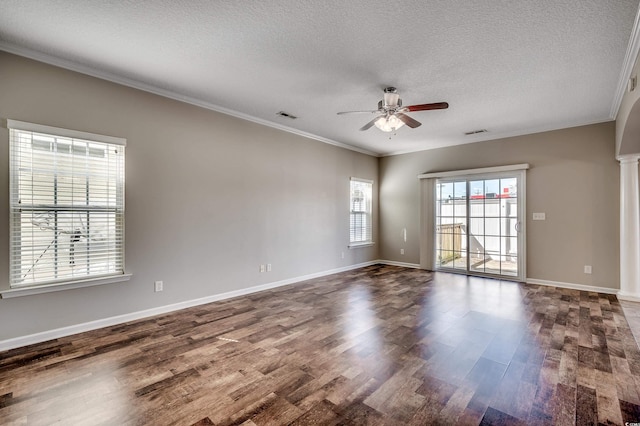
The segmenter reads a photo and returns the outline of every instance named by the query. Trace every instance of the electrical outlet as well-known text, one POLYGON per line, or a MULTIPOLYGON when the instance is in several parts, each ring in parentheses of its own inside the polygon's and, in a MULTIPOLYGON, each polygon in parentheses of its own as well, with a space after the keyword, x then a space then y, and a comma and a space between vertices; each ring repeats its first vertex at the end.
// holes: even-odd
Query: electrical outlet
POLYGON ((341 252, 341 258, 344 259, 345 257, 345 253, 343 252, 341 252))
POLYGON ((264 273, 265 271, 265 266, 266 265, 262 264, 259 267, 259 271, 260 273, 264 273))
POLYGON ((267 272, 271 272, 272 270, 272 266, 269 262, 269 264, 267 264, 266 269, 267 272))
POLYGON ((404 249, 400 249, 400 254, 403 255, 404 255, 404 249))
POLYGON ((155 281, 154 286, 154 291, 157 292, 162 292, 163 290, 163 281, 155 281))
POLYGON ((587 274, 591 274, 592 272, 592 266, 590 265, 585 265, 584 268, 584 273, 587 274))

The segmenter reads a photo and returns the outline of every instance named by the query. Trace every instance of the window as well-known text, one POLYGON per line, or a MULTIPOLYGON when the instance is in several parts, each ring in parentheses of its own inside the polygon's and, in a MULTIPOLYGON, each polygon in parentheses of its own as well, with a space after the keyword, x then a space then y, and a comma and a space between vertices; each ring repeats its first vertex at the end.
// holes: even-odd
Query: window
POLYGON ((421 180, 421 267, 432 270, 443 270, 471 275, 480 275, 520 281, 526 279, 526 223, 525 219, 526 205, 526 172, 529 164, 516 164, 474 169, 426 173, 419 176, 421 180))
POLYGON ((124 274, 124 150, 126 141, 122 139, 9 120, 10 137, 10 283, 12 289, 30 287, 56 283, 66 283, 124 274))
POLYGON ((351 178, 350 187, 350 246, 355 246, 368 244, 372 244, 372 190, 373 182, 369 180, 351 178))

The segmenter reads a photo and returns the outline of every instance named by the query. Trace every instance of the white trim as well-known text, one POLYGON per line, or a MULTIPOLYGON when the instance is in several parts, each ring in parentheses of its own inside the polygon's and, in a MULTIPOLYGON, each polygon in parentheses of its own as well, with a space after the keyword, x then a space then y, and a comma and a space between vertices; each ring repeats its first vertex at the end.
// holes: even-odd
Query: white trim
POLYGON ((527 278, 525 283, 539 285, 556 287, 576 290, 609 294, 617 294, 619 290, 614 288, 602 287, 579 284, 562 282, 543 280, 532 278, 527 278))
POLYGON ((618 300, 621 300, 633 302, 640 302, 640 298, 636 295, 628 294, 624 292, 620 291, 616 293, 618 300))
POLYGON ((354 177, 350 177, 350 181, 353 181, 367 183, 372 185, 374 184, 374 180, 360 178, 354 177))
POLYGON ((349 249, 360 248, 365 247, 369 247, 375 245, 375 242, 364 242, 362 243, 350 243, 348 246, 349 249))
POLYGON ((377 260, 334 269, 306 275, 284 280, 260 285, 182 302, 116 316, 46 331, 25 336, 17 337, 0 341, 0 351, 3 351, 42 342, 75 334, 115 325, 196 306, 254 293, 329 275, 374 265, 379 263, 377 260))
POLYGON ((394 151, 378 155, 378 157, 387 157, 407 154, 419 152, 429 151, 434 149, 447 148, 481 142, 497 141, 505 139, 554 131, 565 130, 573 128, 611 122, 611 118, 608 117, 600 119, 574 122, 566 122, 562 124, 542 126, 538 126, 522 130, 496 133, 491 132, 478 134, 480 136, 474 136, 474 140, 462 140, 458 139, 453 141, 443 142, 433 142, 430 147, 426 148, 424 147, 399 151, 394 151))
POLYGON ((132 275, 133 274, 120 274, 111 276, 91 278, 87 279, 70 282, 54 283, 35 286, 23 287, 24 288, 17 287, 0 291, 0 298, 5 299, 53 292, 72 289, 88 287, 119 282, 129 281, 132 275))
POLYGON ((7 128, 17 130, 40 133, 51 134, 64 137, 87 140, 112 144, 117 145, 126 146, 126 139, 124 138, 110 136, 86 132, 67 129, 32 123, 9 119, 7 119, 7 128))
MULTIPOLYGON (((362 263, 306 275, 219 294, 158 307, 88 322, 4 340, 0 340, 0 352, 63 337, 146 318, 196 306, 246 295, 329 275, 361 268, 378 264, 411 268, 420 269, 420 265, 386 260, 376 260, 362 263)), ((533 279, 527 279, 527 283, 611 294, 615 294, 618 290, 608 288, 533 279)))
POLYGON ((638 162, 640 159, 640 154, 626 154, 624 155, 616 156, 616 160, 620 162, 621 163, 629 163, 638 162))
POLYGON ((426 173, 418 175, 419 180, 420 179, 439 178, 460 176, 467 175, 498 173, 521 170, 526 170, 530 168, 528 163, 519 164, 502 166, 489 167, 472 169, 451 171, 436 172, 426 173))
POLYGON ((0 42, 0 50, 48 64, 122 85, 171 99, 228 115, 307 138, 338 147, 376 157, 380 157, 379 153, 360 148, 306 132, 233 110, 222 107, 218 105, 161 88, 135 80, 119 76, 113 73, 100 70, 46 54, 28 49, 4 42, 0 42))
POLYGON ((386 260, 379 260, 377 263, 379 264, 393 266, 403 267, 417 269, 421 269, 421 268, 420 264, 409 263, 401 262, 386 260))
MULTIPOLYGON (((470 181, 477 179, 481 180, 503 178, 516 178, 518 183, 517 206, 517 215, 518 223, 516 227, 517 247, 517 276, 511 276, 478 272, 466 267, 464 271, 438 266, 437 258, 437 226, 438 210, 437 194, 431 190, 428 195, 432 197, 430 201, 422 198, 420 203, 426 203, 431 205, 433 223, 425 224, 421 231, 421 238, 430 238, 429 248, 425 243, 425 249, 430 249, 433 253, 426 253, 421 261, 425 264, 431 264, 434 270, 456 273, 463 273, 470 276, 484 276, 492 278, 515 281, 523 281, 526 276, 526 240, 527 236, 526 219, 526 171, 530 165, 526 164, 499 166, 448 172, 419 175, 421 182, 433 180, 435 184, 442 181, 451 182, 457 179, 465 182, 466 191, 470 191, 470 181), (427 227, 432 228, 432 233, 426 232, 427 227), (427 254, 431 254, 433 259, 427 260, 427 254)), ((464 198, 468 217, 472 199, 468 196, 464 198)), ((421 212, 421 221, 427 220, 425 208, 421 212)), ((420 197, 425 197, 425 193, 421 190, 420 197)), ((493 200, 500 200, 499 197, 493 200)))
POLYGON ((614 96, 610 112, 610 119, 615 120, 619 111, 624 95, 628 87, 628 82, 637 58, 640 51, 640 8, 638 8, 635 18, 630 38, 624 59, 622 68, 620 72, 618 84, 614 96))
MULTIPOLYGON (((139 90, 228 115, 331 145, 376 157, 384 157, 400 155, 479 142, 489 141, 585 126, 607 122, 614 120, 622 100, 628 79, 624 77, 624 68, 621 74, 620 96, 615 96, 610 117, 594 120, 571 122, 556 125, 538 126, 518 131, 479 134, 474 140, 460 140, 446 144, 440 144, 428 148, 422 147, 415 149, 387 152, 375 152, 306 132, 219 106, 214 104, 135 80, 116 75, 116 74, 100 70, 9 43, 0 41, 0 50, 37 61, 139 90)), ((634 46, 640 44, 638 40, 638 17, 633 27, 632 38, 634 46)), ((637 55, 638 50, 637 46, 626 54, 634 59, 637 55)))

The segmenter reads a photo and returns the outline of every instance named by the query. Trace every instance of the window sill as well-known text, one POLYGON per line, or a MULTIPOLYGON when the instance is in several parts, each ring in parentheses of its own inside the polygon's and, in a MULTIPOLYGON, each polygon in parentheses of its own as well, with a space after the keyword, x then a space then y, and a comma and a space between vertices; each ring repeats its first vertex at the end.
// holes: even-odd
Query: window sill
POLYGON ((352 243, 348 245, 348 247, 349 249, 365 247, 369 247, 375 245, 375 242, 364 242, 362 243, 352 243))
POLYGON ((25 287, 18 287, 5 290, 0 290, 0 298, 4 299, 53 292, 72 289, 88 287, 125 281, 129 281, 132 275, 133 274, 121 274, 119 275, 115 275, 69 282, 65 282, 25 287))

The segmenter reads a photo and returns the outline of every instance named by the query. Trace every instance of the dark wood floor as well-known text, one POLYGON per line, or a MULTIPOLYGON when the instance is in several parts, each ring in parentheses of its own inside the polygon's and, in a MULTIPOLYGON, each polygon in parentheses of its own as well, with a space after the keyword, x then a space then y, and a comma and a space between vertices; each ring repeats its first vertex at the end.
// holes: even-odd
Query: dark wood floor
POLYGON ((618 424, 640 421, 640 353, 616 296, 422 271, 389 266, 373 266, 264 292, 0 353, 0 423, 38 425, 106 424, 196 425, 338 424, 445 425, 618 424))

